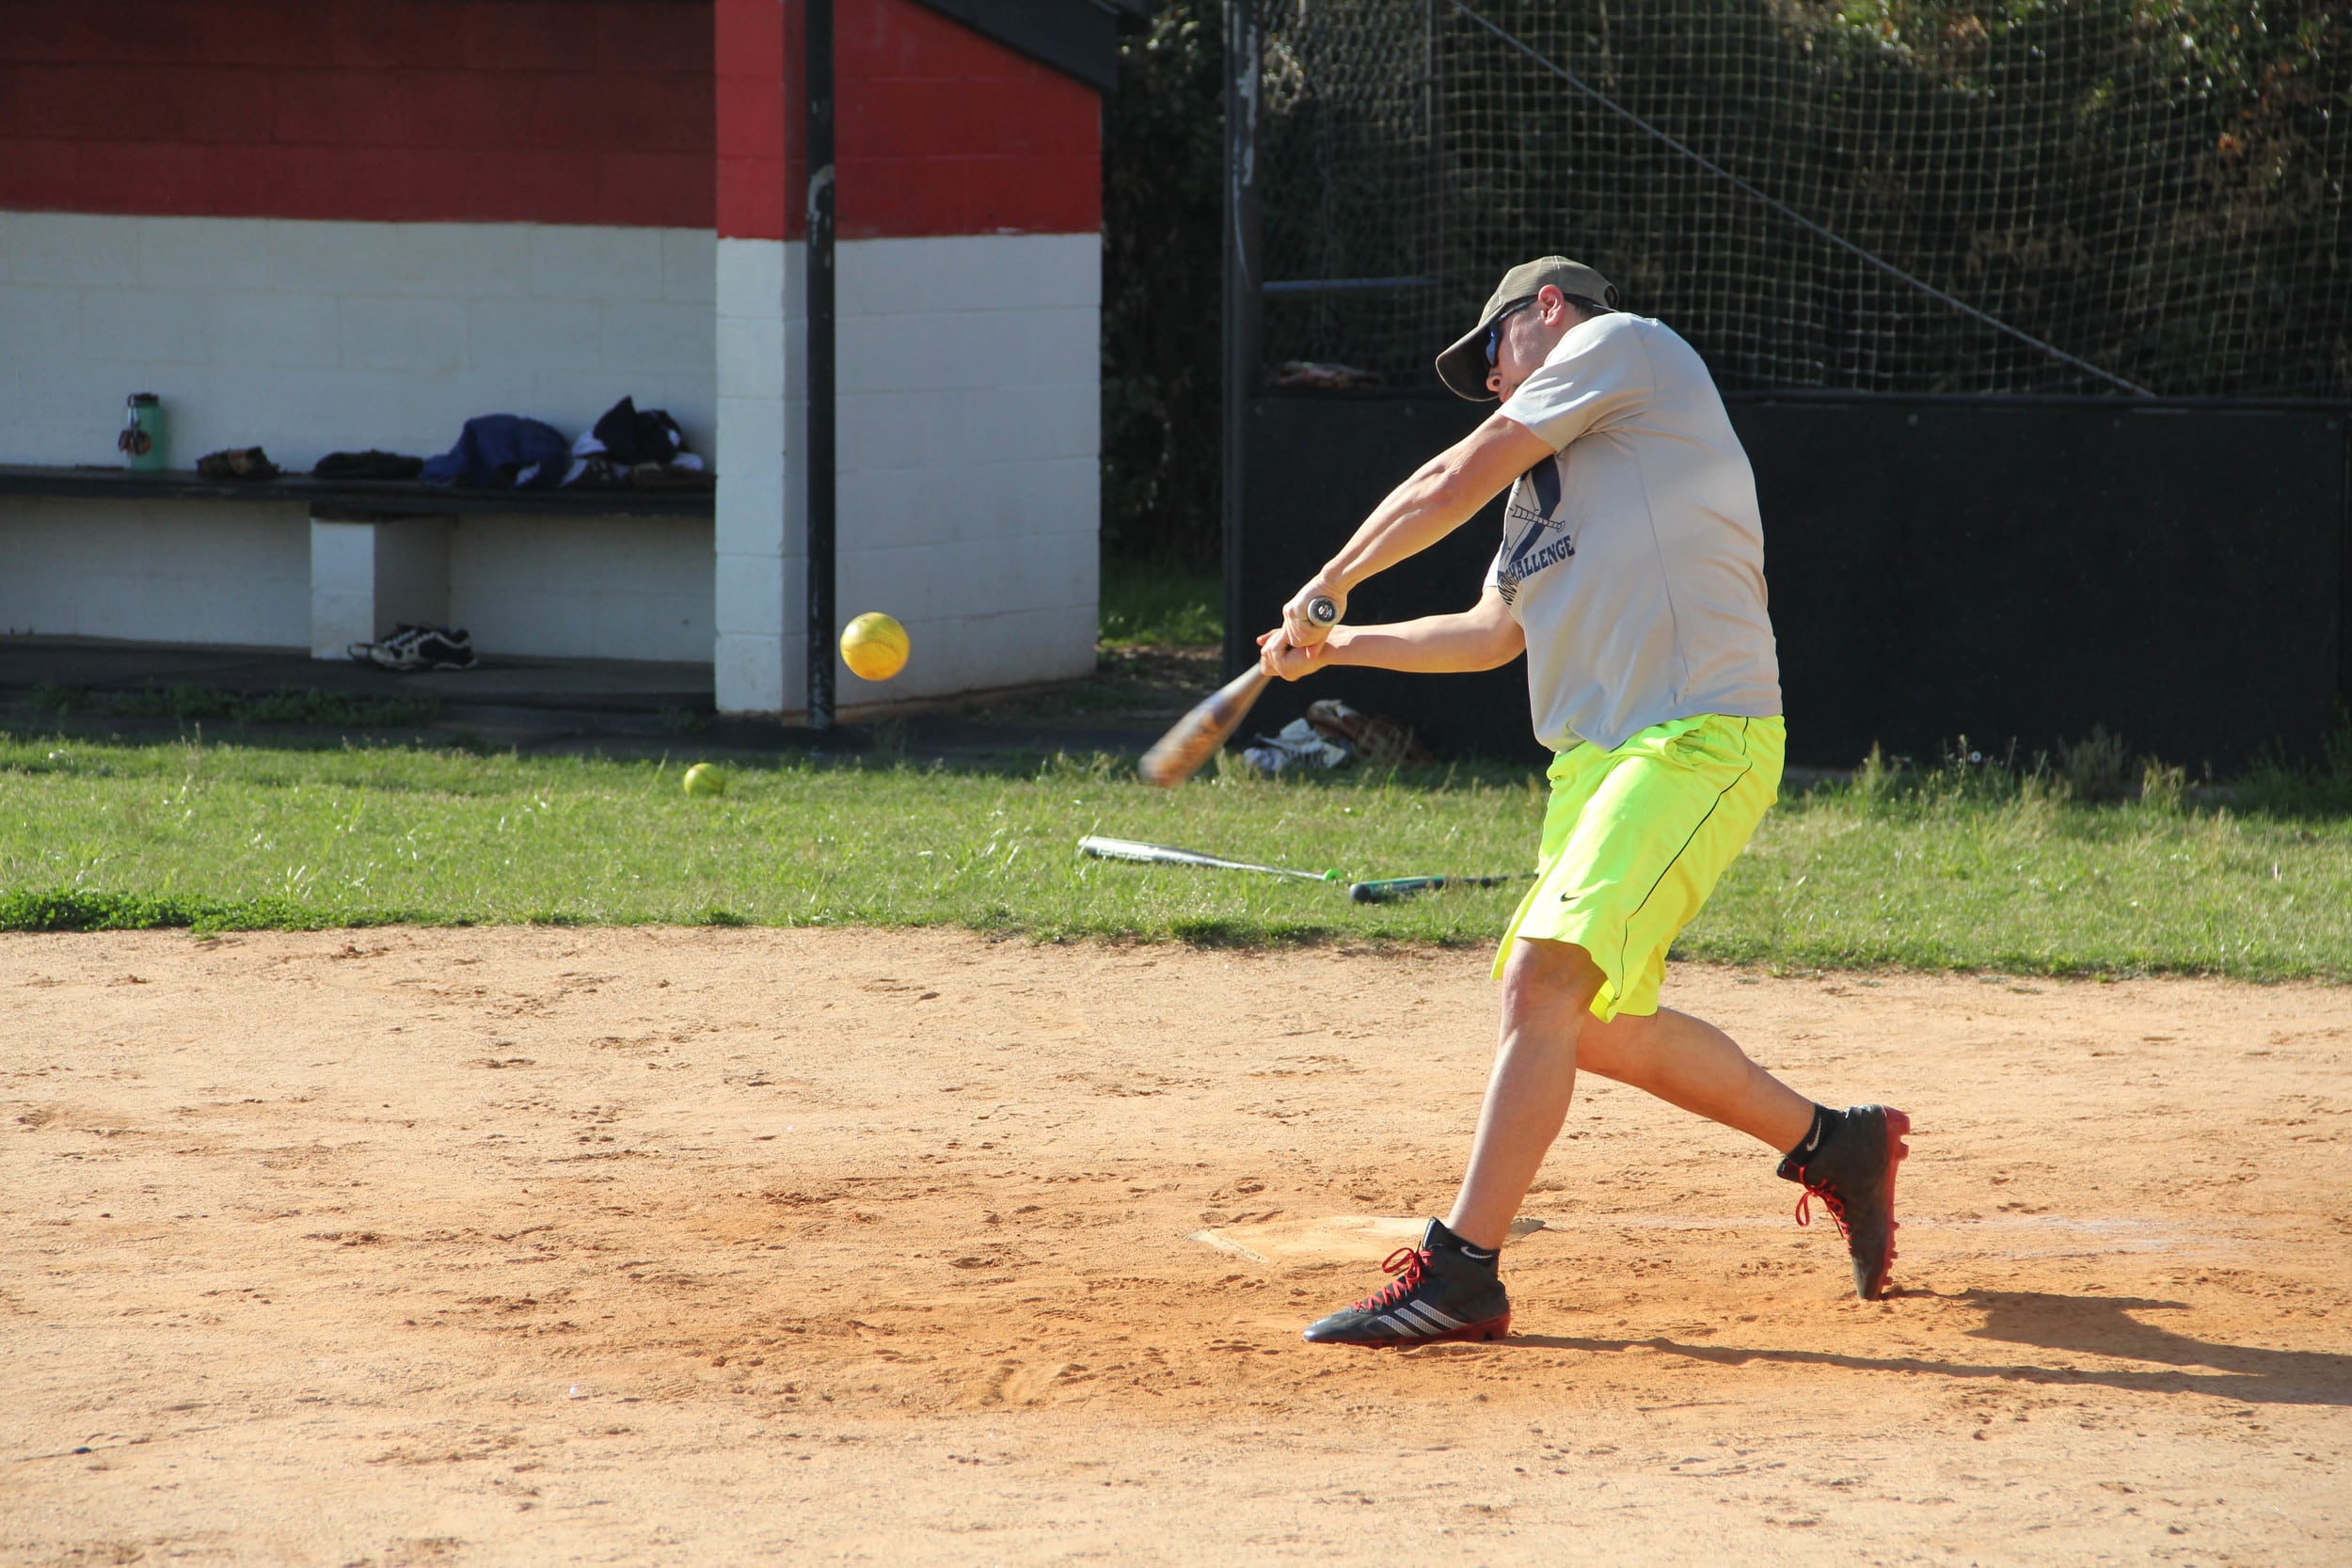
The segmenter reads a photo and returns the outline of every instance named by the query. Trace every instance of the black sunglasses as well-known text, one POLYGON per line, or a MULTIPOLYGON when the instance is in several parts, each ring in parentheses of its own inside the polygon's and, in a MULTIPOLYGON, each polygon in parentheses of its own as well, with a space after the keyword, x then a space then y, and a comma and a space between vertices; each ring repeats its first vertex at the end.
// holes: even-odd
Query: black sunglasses
POLYGON ((1485 344, 1485 360, 1486 368, 1491 371, 1496 368, 1499 356, 1500 338, 1503 322, 1517 312, 1535 303, 1535 296, 1530 296, 1509 304, 1496 316, 1489 328, 1485 344))

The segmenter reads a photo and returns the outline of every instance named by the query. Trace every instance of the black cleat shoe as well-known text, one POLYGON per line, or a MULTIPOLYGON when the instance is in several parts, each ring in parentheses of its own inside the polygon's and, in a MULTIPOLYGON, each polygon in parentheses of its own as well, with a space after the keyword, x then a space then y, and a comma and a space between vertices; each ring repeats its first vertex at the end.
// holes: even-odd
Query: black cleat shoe
POLYGON ((479 660, 470 642, 469 633, 462 628, 438 627, 427 629, 412 649, 419 668, 433 671, 460 671, 473 669, 479 660))
POLYGON ((353 659, 397 672, 471 670, 478 661, 468 631, 462 628, 437 627, 403 623, 381 641, 350 643, 346 653, 353 659))
POLYGON ((1911 1127, 1907 1115, 1893 1108, 1874 1105, 1851 1108, 1815 1150, 1793 1150, 1781 1161, 1777 1174, 1804 1186, 1794 1213, 1800 1226, 1808 1225, 1810 1200, 1820 1197, 1848 1243, 1856 1291, 1862 1300, 1878 1300, 1884 1294, 1890 1264, 1896 1259, 1894 1205, 1897 1167, 1909 1151, 1902 1138, 1911 1127))
POLYGON ((1383 1270, 1397 1276, 1382 1290, 1310 1325, 1303 1333, 1309 1342, 1383 1347, 1456 1340, 1494 1340, 1507 1335, 1511 1309, 1494 1260, 1478 1261, 1463 1254, 1460 1241, 1438 1221, 1432 1219, 1418 1248, 1400 1248, 1384 1261, 1383 1270))
POLYGON ((389 670, 406 671, 421 667, 416 657, 415 647, 428 633, 430 628, 414 624, 401 623, 380 641, 352 643, 347 648, 347 656, 355 661, 368 662, 389 670))

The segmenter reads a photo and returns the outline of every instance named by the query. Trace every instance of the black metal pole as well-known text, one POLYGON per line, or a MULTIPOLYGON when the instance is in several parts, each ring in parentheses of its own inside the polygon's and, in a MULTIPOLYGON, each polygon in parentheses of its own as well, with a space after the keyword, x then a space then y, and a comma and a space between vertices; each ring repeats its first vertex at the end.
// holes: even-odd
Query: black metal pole
POLYGON ((1221 527, 1224 588, 1224 667, 1230 676, 1256 655, 1251 627, 1243 623, 1244 515, 1248 399, 1255 384, 1262 270, 1257 146, 1263 39, 1251 0, 1225 0, 1224 187, 1223 201, 1221 527))
POLYGON ((806 374, 806 697, 808 728, 823 732, 834 725, 835 685, 834 633, 835 618, 836 420, 834 248, 834 72, 833 0, 803 0, 807 180, 805 237, 806 374))

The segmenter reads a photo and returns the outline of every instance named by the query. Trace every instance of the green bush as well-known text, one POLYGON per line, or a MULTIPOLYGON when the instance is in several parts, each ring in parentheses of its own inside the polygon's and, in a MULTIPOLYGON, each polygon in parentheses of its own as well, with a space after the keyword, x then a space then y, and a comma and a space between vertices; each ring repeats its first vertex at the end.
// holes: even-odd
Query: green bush
POLYGON ((1212 567, 1221 555, 1220 411, 1222 51, 1218 7, 1211 0, 1162 0, 1146 28, 1127 35, 1120 43, 1119 91, 1106 102, 1104 151, 1104 269, 1102 325, 1102 520, 1104 546, 1111 554, 1212 567))

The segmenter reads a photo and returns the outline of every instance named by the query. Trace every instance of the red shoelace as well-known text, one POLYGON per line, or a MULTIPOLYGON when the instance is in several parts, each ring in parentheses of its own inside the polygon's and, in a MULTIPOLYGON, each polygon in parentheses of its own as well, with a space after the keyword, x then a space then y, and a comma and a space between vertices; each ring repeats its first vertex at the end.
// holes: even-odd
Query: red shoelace
POLYGON ((1376 1311, 1397 1304, 1420 1282, 1429 1262, 1428 1252, 1408 1246, 1398 1249, 1388 1257, 1381 1265, 1384 1272, 1397 1276, 1386 1287, 1355 1304, 1355 1310, 1376 1311))
POLYGON ((1800 1171, 1800 1181, 1804 1185, 1794 1210, 1796 1222, 1801 1227, 1808 1227, 1810 1222, 1809 1208, 1812 1199, 1819 1196, 1842 1237, 1851 1237, 1844 1216, 1842 1200, 1828 1188, 1811 1184, 1804 1173, 1800 1171))

